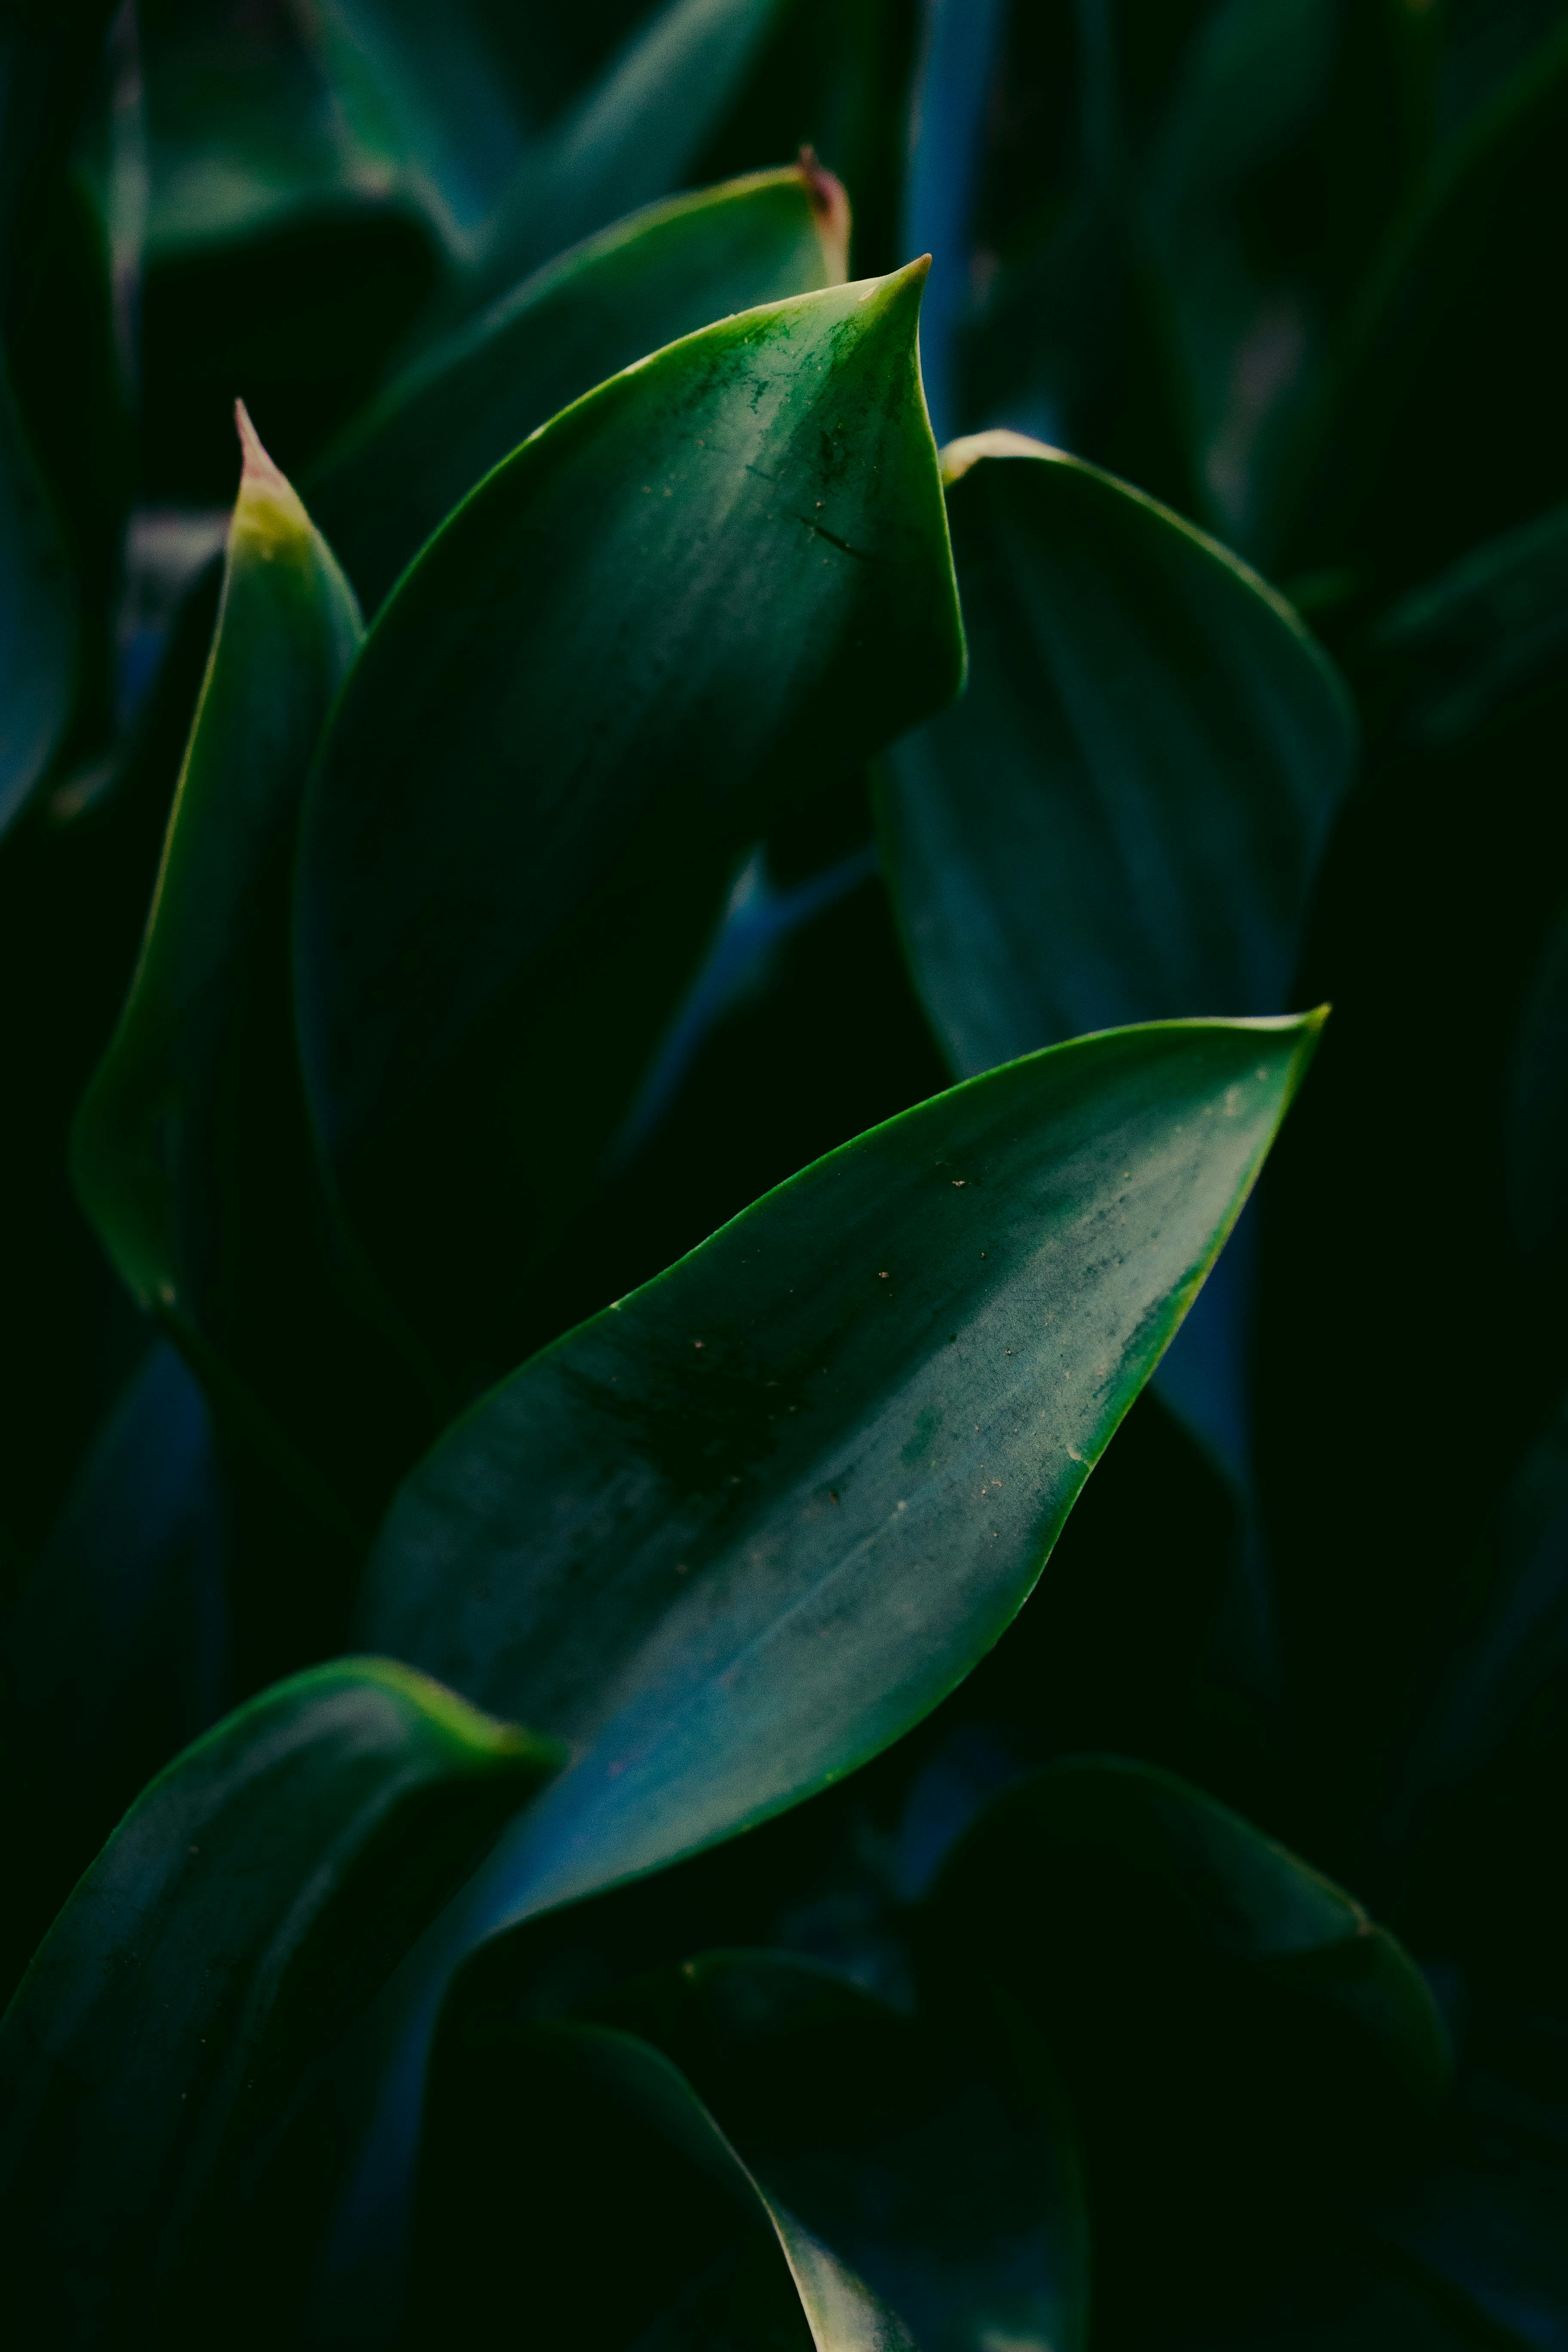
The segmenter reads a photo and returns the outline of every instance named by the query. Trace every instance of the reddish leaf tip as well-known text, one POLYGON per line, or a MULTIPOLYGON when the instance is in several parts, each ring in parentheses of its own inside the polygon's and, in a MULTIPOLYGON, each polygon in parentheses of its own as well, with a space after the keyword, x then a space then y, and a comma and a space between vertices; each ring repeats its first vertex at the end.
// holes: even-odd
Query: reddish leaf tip
POLYGON ((286 478, 268 455, 257 432, 243 401, 237 398, 235 405, 236 423, 243 452, 242 488, 288 491, 289 488, 286 478))
POLYGON ((851 211, 847 191, 837 176, 822 165, 813 147, 806 143, 799 150, 798 167, 813 213, 831 275, 842 283, 847 276, 851 211))

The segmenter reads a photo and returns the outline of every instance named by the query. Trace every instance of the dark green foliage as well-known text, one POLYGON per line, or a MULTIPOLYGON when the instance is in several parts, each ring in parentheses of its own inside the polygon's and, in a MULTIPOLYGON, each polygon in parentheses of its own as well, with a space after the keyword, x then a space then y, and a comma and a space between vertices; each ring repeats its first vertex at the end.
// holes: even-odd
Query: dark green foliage
POLYGON ((0 23, 0 2309, 18 2347, 375 2350, 475 2337, 636 2352, 1550 2352, 1568 2323, 1568 1942, 1553 1864, 1568 1785, 1568 518, 1559 251, 1568 203, 1563 0, 16 0, 0 23))
POLYGON ((187 2329, 201 2297, 236 2284, 218 2269, 230 2217, 316 2066, 494 1829, 558 1761, 557 1752, 476 1714, 412 1672, 385 1661, 347 1660, 286 1682, 199 1741, 149 1788, 62 1911, 26 1976, 5 2020, 3 2166, 7 2294, 13 2310, 69 2345, 187 2329))

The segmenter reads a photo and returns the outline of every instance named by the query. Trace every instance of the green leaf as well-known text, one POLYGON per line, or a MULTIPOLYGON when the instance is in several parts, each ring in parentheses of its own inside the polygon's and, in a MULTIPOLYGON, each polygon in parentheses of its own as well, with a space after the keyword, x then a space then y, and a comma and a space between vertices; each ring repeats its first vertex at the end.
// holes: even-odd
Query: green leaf
POLYGON ((940 2012, 994 1986, 1037 2023, 1057 2059, 1081 2141, 1094 2230, 1098 2324, 1136 2340, 1173 2310, 1258 2312, 1280 2281, 1319 2281, 1322 2251, 1342 2237, 1347 2201, 1369 2190, 1382 2204, 1428 2145, 1453 2071, 1446 2030, 1428 1988, 1401 1946, 1348 1895, 1226 1807, 1169 1773, 1126 1759, 1089 1757, 1047 1766, 994 1799, 948 1858, 928 1905, 925 1986, 940 2012))
POLYGON ((219 625, 179 784, 145 944, 129 1001, 111 1045, 82 1102, 72 1154, 78 1191, 139 1303, 197 1331, 203 1323, 200 1212, 191 1217, 191 1193, 207 1189, 199 1166, 205 1115, 232 1053, 235 1015, 256 983, 258 951, 321 727, 363 633, 352 590, 286 479, 270 462, 241 408, 245 468, 231 525, 219 625))
POLYGON ((824 1968, 773 1951, 714 1951, 627 1986, 593 2004, 594 2020, 635 2032, 677 2063, 738 2149, 818 2237, 834 2247, 905 2318, 925 2352, 953 2352, 1002 2338, 1046 2343, 1069 2352, 1084 2343, 1088 2290, 1088 2231, 1072 2141, 1037 2038, 1018 2019, 994 2013, 955 2042, 824 1968))
POLYGON ((506 199, 483 236, 468 296, 471 300, 494 295, 552 256, 627 212, 680 186, 739 98, 769 36, 795 5, 795 0, 668 0, 629 39, 562 123, 524 155, 506 199))
POLYGON ((574 1765, 535 1811, 501 1872, 503 1912, 519 1917, 699 1848, 837 1778, 921 1718, 992 1643, 1026 1598, 1084 1480, 1181 1319, 1239 1209, 1310 1056, 1321 1015, 1283 1022, 1173 1024, 1112 1033, 1032 1056, 889 1121, 786 1182, 672 1268, 528 1362, 451 1428, 402 1488, 372 1557, 361 1612, 363 1635, 490 1706, 574 1742, 574 1765))
POLYGON ((1353 719, 1342 685, 1289 607, 1238 560, 1147 497, 1079 460, 1006 434, 956 443, 944 456, 949 515, 971 658, 963 699, 889 752, 880 800, 887 864, 918 983, 954 1070, 966 1076, 1087 1029, 1192 1012, 1276 1013, 1288 998, 1315 868, 1354 756, 1353 719))
MULTIPOLYGON (((247 1450, 350 1557, 328 1561, 310 1553, 301 1534, 271 1528, 237 1600, 240 1688, 250 1687, 341 1645, 345 1590, 390 1486, 429 1436, 428 1408, 401 1372, 336 1244, 316 1165, 299 1071, 289 991, 289 892, 298 814, 318 735, 362 633, 352 591, 288 482, 269 460, 241 411, 247 463, 231 528, 219 623, 178 787, 144 945, 121 1019, 83 1098, 72 1135, 71 1169, 79 1197, 132 1294, 178 1340, 247 1450)), ((260 1533, 258 1508, 248 1499, 240 1517, 260 1533)))
POLYGON ((310 505, 370 612, 377 607, 405 564, 458 501, 537 426, 599 383, 647 354, 731 312, 844 280, 848 226, 847 202, 831 176, 794 166, 650 207, 562 257, 425 355, 378 398, 315 470, 307 486, 310 505))
POLYGON ((526 1301, 565 1210, 580 1208, 716 927, 742 854, 779 807, 840 784, 879 743, 947 698, 960 680, 962 646, 934 453, 920 393, 914 338, 922 267, 889 278, 810 294, 718 323, 613 379, 559 416, 485 480, 405 575, 372 629, 329 728, 303 818, 297 898, 297 980, 306 1076, 319 1133, 352 1230, 383 1288, 427 1349, 468 1381, 515 1360, 527 1343, 526 1301))
POLYGON ((910 2352, 910 2334, 828 2245, 800 2222, 746 2163, 674 2063, 648 2042, 603 2025, 521 2026, 454 2052, 438 2071, 416 2222, 416 2330, 490 2332, 514 2309, 520 2268, 528 2280, 530 2322, 555 2338, 611 2352, 664 2321, 655 2341, 690 2347, 760 2341, 804 2352, 910 2352))
MULTIPOLYGON (((1373 1923, 1354 1898, 1205 1791, 1153 1766, 1110 1757, 1074 1759, 1047 1767, 994 1800, 946 1862, 930 1900, 971 1946, 1026 1998, 1043 1936, 1070 1934, 1058 1924, 1098 1885, 1132 1891, 1151 1952, 1197 1950, 1215 1967, 1262 1969, 1281 1990, 1296 1988, 1340 2011, 1376 2049, 1392 2074, 1417 2103, 1435 2106, 1448 2089, 1453 2066, 1447 2033, 1426 1983, 1393 1936, 1373 1923)), ((1075 1911, 1092 1942, 1092 1907, 1075 1911)))
POLYGON ((416 197, 454 256, 470 250, 520 167, 538 130, 506 33, 510 15, 525 40, 536 31, 536 10, 511 8, 497 22, 473 0, 457 0, 436 15, 420 0, 312 0, 304 25, 357 146, 416 197))
POLYGON ((144 251, 150 262, 259 235, 295 216, 378 194, 367 158, 347 139, 331 92, 287 12, 269 13, 264 29, 241 7, 221 1, 208 9, 152 5, 140 11, 138 57, 146 184, 144 251))
POLYGON ((243 2291, 224 2267, 225 2233, 265 2153, 322 2058, 504 1818, 554 1769, 554 1750, 484 1717, 404 1666, 360 1658, 314 1669, 250 1702, 185 1752, 143 1794, 56 1920, 0 2027, 0 2227, 11 2315, 60 2347, 169 2340, 174 2330, 243 2291))
MULTIPOLYGON (((950 520, 971 653, 964 698, 889 752, 879 790, 884 856, 913 974, 952 1066, 966 1075, 1088 1029, 1192 1012, 1275 1013, 1287 1003, 1317 866, 1354 757, 1354 723, 1340 681, 1289 608, 1243 563, 1152 500, 1089 466, 1009 434, 955 443, 944 457, 950 520)), ((1247 1301, 1244 1271, 1227 1261, 1226 1278, 1162 1379, 1169 1397, 1236 1480, 1245 1481, 1248 1442, 1240 1360, 1247 1301)))
POLYGON ((414 1956, 366 2035, 358 2097, 378 2103, 342 2267, 353 2279, 384 2210, 406 2193, 427 2042, 446 1982, 469 1949, 497 1930, 670 1862, 795 1803, 873 1756, 928 1712, 995 1642, 1032 1589, 1073 1502, 1221 1247, 1310 1056, 1321 1014, 1281 1023, 1166 1024, 1082 1040, 976 1079, 863 1136, 780 1187, 659 1277, 544 1350, 455 1423, 401 1490, 367 1571, 361 1631, 570 1742, 574 1759, 414 1956))

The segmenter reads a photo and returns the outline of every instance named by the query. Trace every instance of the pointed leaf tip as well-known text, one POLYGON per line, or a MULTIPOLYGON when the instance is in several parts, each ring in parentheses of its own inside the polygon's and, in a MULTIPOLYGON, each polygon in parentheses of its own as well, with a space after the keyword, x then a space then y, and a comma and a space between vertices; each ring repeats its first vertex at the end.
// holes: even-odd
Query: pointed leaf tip
POLYGON ((291 485, 263 446, 243 401, 237 398, 235 404, 236 425, 242 446, 243 459, 241 488, 260 489, 294 496, 291 485))

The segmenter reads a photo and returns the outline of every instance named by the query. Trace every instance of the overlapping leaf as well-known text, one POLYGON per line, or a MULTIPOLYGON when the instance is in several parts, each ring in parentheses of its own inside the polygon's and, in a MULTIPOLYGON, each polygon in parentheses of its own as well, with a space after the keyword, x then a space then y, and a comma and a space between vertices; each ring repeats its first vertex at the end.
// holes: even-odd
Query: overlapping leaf
POLYGON ((632 1984, 594 2004, 594 2019, 638 2033, 679 2065, 742 2154, 816 2235, 834 2247, 901 2315, 926 2352, 956 2352, 998 2335, 1043 2339, 1069 2352, 1082 2344, 1087 2318, 1088 2231, 1071 2136, 1038 2042, 1012 2016, 971 2017, 968 2038, 954 2042, 827 1969, 774 1951, 721 1951, 632 1984))
MULTIPOLYGON (((362 634, 352 590, 291 489, 243 419, 247 462, 232 527, 219 625, 181 777, 143 950, 120 1024, 81 1104, 73 1137, 72 1170, 79 1196, 132 1295, 173 1331, 254 1454, 335 1534, 369 1517, 428 1428, 416 1391, 401 1387, 373 1314, 362 1307, 332 1237, 304 1112, 288 989, 288 894, 298 811, 320 729, 362 634)), ((342 1577, 291 1545, 293 1572, 258 1563, 256 1606, 271 1626, 244 1672, 263 1680, 341 1639, 342 1577)))
POLYGON ((495 471, 432 541, 377 619, 331 724, 302 823, 296 966, 306 1076, 320 1136, 351 1226, 381 1286, 424 1345, 466 1379, 506 1367, 528 1344, 527 1294, 616 1133, 720 917, 736 865, 774 810, 839 782, 877 745, 955 690, 963 656, 934 453, 920 393, 914 329, 922 270, 751 310, 676 344, 579 401, 495 471))
MULTIPOLYGON (((1192 1012, 1275 1013, 1287 1003, 1316 867, 1353 761, 1353 724, 1342 688, 1289 608, 1239 562, 1150 499, 1080 462, 1007 435, 955 444, 943 460, 972 667, 964 698, 889 752, 881 800, 886 862, 916 980, 952 1066, 966 1074, 1092 1027, 1192 1012)), ((1241 1298, 1204 1356, 1184 1348, 1164 1374, 1171 1396, 1238 1478, 1247 1474, 1241 1298)))
POLYGON ((598 383, 646 354, 734 311, 844 280, 848 224, 844 193, 828 175, 796 167, 752 176, 633 215, 540 271, 470 325, 437 345, 374 402, 317 469, 307 487, 312 509, 370 613, 374 611, 398 574, 452 508, 537 426, 598 383))
POLYGON ((406 2197, 426 2051, 445 1983, 469 1948, 495 1930, 665 1864, 794 1803, 882 1748, 937 1702, 996 1640, 1034 1584, 1070 1507, 1221 1246, 1306 1065, 1317 1017, 1284 1023, 1169 1024, 1077 1042, 972 1082, 847 1145, 770 1195, 666 1274, 544 1351, 458 1422, 403 1489, 372 1559, 361 1631, 571 1742, 574 1759, 409 1962, 368 2039, 359 2095, 378 2109, 338 2258, 341 2296, 372 2292, 375 2233, 406 2197))
POLYGON ((1447 2035, 1429 1988, 1400 1945, 1342 1890, 1224 1806, 1169 1773, 1121 1758, 1079 1758, 1047 1766, 994 1799, 947 1860, 931 1899, 930 1980, 961 2010, 978 1986, 998 1982, 1041 2026, 1060 2065, 1083 2148, 1097 2261, 1097 2309, 1102 2324, 1142 2336, 1173 2308, 1250 2326, 1275 2281, 1313 2279, 1314 2303, 1330 2314, 1345 2294, 1339 2279, 1318 2275, 1325 2248, 1357 2243, 1358 2199, 1388 2196, 1431 2151, 1452 2068, 1447 2035))
POLYGON ((554 254, 620 215, 681 185, 740 96, 770 34, 795 0, 669 0, 635 31, 595 84, 550 135, 524 156, 504 201, 484 237, 468 297, 492 296, 554 254))
POLYGON ((1113 1897, 1106 1907, 1111 1935, 1127 1932, 1126 1892, 1147 1925, 1149 1958, 1162 1943, 1172 1959, 1191 1950, 1217 1970, 1261 1969, 1283 1997, 1295 1989, 1336 2009, 1375 2046, 1388 2073, 1421 2105, 1436 2105, 1448 2087, 1452 2062, 1444 2023, 1424 1979, 1394 1938, 1373 1923, 1352 1897, 1219 1802, 1168 1772, 1119 1758, 1090 1758, 1051 1765, 994 1799, 945 1864, 931 1900, 989 1968, 1025 1992, 1044 1943, 1078 1931, 1092 1948, 1100 1939, 1088 1900, 1097 1885, 1113 1897), (1060 1926, 1062 1912, 1076 1912, 1074 1929, 1060 1926))
POLYGON ((910 2352, 909 2332, 831 2247, 795 2217, 747 2163, 676 2064, 650 2042, 605 2025, 522 2026, 456 2049, 437 2070, 416 2224, 416 2326, 491 2330, 512 2307, 520 2253, 531 2283, 530 2307, 535 2321, 605 2352, 658 2329, 653 2340, 717 2347, 739 2338, 817 2352, 910 2352))
POLYGON ((64 2347, 180 2341, 228 2308, 226 2333, 244 2325, 246 2287, 226 2255, 257 2166, 333 2042, 505 1816, 526 1800, 557 1761, 550 1747, 489 1721, 416 1674, 387 1661, 349 1660, 300 1675, 239 1710, 182 1756, 146 1790, 55 1922, 0 2027, 0 2211, 10 2315, 26 2331, 64 2347))

